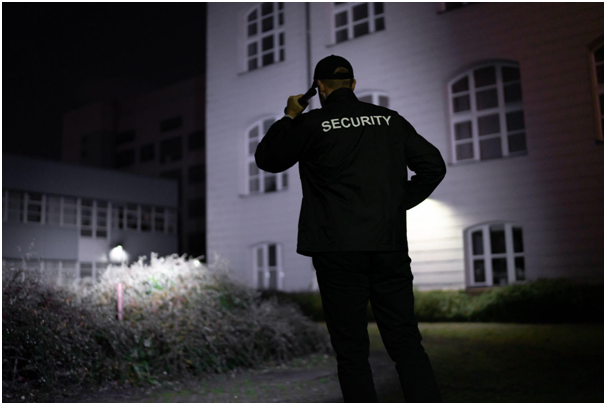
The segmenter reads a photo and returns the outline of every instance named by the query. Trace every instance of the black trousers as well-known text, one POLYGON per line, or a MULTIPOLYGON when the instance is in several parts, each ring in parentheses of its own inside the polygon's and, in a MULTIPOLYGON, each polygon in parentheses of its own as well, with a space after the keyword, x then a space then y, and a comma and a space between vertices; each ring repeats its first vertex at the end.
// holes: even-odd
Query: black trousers
POLYGON ((333 348, 336 353, 339 381, 345 402, 378 402, 371 369, 368 359, 370 343, 367 328, 367 308, 369 299, 384 344, 390 357, 394 361, 406 402, 443 402, 429 358, 421 343, 422 338, 414 313, 413 279, 408 252, 400 251, 376 252, 340 252, 320 252, 313 255, 312 260, 316 273, 326 322, 333 348))

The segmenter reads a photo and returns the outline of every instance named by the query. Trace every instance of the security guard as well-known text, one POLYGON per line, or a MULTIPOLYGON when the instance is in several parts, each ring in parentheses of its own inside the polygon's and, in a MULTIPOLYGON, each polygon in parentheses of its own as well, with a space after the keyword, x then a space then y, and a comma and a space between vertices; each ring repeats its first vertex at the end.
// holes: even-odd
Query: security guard
POLYGON ((369 361, 369 342, 366 311, 369 299, 384 344, 398 372, 406 402, 443 402, 430 361, 421 343, 422 339, 414 313, 413 278, 408 251, 405 211, 423 202, 445 177, 446 165, 438 149, 417 133, 411 124, 395 111, 358 100, 354 93, 356 82, 351 64, 342 57, 331 55, 318 62, 314 72, 314 85, 318 87, 322 108, 301 114, 305 107, 299 104, 300 95, 289 97, 285 116, 273 124, 257 147, 255 157, 257 166, 267 172, 278 173, 286 170, 298 162, 303 194, 298 229, 297 253, 311 257, 316 273, 327 326, 333 347, 337 355, 338 377, 345 402, 378 402, 369 361), (407 181, 407 166, 416 173, 407 181))

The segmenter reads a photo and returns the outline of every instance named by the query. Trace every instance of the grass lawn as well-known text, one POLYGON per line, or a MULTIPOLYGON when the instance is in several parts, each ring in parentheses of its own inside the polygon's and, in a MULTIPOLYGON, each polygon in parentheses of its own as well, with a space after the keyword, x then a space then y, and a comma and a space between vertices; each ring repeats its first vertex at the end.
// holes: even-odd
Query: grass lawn
MULTIPOLYGON (((429 356, 445 402, 604 402, 604 324, 546 324, 462 323, 419 323, 425 349, 429 356)), ((384 349, 376 323, 369 323, 371 349, 384 349)))

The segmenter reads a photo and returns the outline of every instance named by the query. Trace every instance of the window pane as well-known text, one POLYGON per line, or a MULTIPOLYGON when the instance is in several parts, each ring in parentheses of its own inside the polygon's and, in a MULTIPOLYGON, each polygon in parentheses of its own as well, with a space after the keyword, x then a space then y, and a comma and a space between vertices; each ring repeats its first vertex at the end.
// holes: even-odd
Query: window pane
POLYGON ((263 129, 266 134, 267 132, 271 126, 275 121, 275 119, 272 118, 264 120, 263 125, 263 129))
POLYGON ((524 121, 523 111, 517 111, 515 112, 511 112, 506 115, 507 130, 510 131, 520 130, 525 128, 524 121))
POLYGON ((264 16, 273 12, 273 3, 269 2, 267 2, 262 4, 261 13, 264 16))
POLYGON ((360 36, 365 35, 369 33, 369 26, 368 22, 363 22, 365 23, 359 24, 354 26, 354 38, 356 38, 360 36))
POLYGON ((342 29, 344 30, 337 31, 336 36, 336 41, 337 43, 345 41, 348 39, 347 29, 342 29))
POLYGON ((268 253, 269 257, 268 263, 270 267, 276 266, 277 259, 276 258, 276 245, 274 244, 270 244, 268 249, 268 253))
POLYGON ((253 23, 248 25, 248 37, 253 36, 257 34, 257 23, 253 23))
POLYGON ((259 178, 253 178, 255 179, 251 179, 249 183, 250 191, 251 192, 258 192, 260 183, 259 178))
POLYGON ((523 252, 523 245, 522 228, 518 227, 514 227, 512 228, 513 240, 513 248, 515 253, 523 252))
POLYGON ((477 110, 481 110, 498 106, 498 102, 497 91, 496 89, 489 89, 491 90, 481 91, 476 93, 476 100, 477 110))
POLYGON ((491 225, 490 228, 490 233, 491 253, 495 254, 502 253, 506 253, 505 236, 505 230, 504 225, 491 225))
POLYGON ((279 45, 282 46, 284 45, 284 33, 280 33, 279 36, 279 45))
POLYGON ((472 128, 471 123, 472 122, 468 121, 467 122, 463 122, 455 124, 455 139, 458 140, 470 138, 472 137, 472 128))
POLYGON ((384 96, 379 96, 379 105, 383 107, 388 107, 388 97, 384 96))
POLYGON ((264 280, 264 272, 262 271, 258 271, 258 281, 257 288, 261 289, 263 288, 264 280))
POLYGON ((335 15, 335 27, 340 27, 347 24, 347 12, 345 11, 335 15))
POLYGON ((264 265, 264 257, 263 248, 258 248, 257 251, 257 265, 258 269, 262 269, 264 265))
POLYGON ((264 37, 262 41, 262 51, 266 51, 274 48, 274 39, 273 35, 269 35, 269 36, 264 37))
POLYGON ((521 85, 519 83, 515 83, 515 84, 504 86, 504 98, 506 103, 521 101, 522 99, 521 85))
POLYGON ((502 67, 502 70, 503 82, 506 83, 511 81, 520 80, 519 68, 509 67, 502 67))
POLYGON ((281 13, 279 15, 279 24, 281 27, 284 23, 284 15, 285 14, 281 13))
POLYGON ((383 2, 375 2, 374 5, 374 11, 375 15, 377 15, 383 13, 384 9, 383 4, 383 2))
POLYGON ((283 9, 284 4, 283 2, 279 2, 278 5, 278 9, 281 10, 283 9))
POLYGON ((525 264, 524 257, 517 257, 514 259, 515 275, 516 280, 521 281, 525 280, 525 264))
POLYGON ((518 133, 520 134, 510 135, 508 137, 508 142, 509 152, 511 153, 515 152, 524 151, 526 150, 525 133, 518 133))
POLYGON ((468 143, 464 143, 456 145, 456 154, 457 160, 461 160, 474 158, 473 157, 473 144, 470 142, 466 142, 468 143))
POLYGON ((248 45, 248 56, 253 56, 257 54, 257 42, 253 42, 248 45))
POLYGON ((476 88, 494 84, 496 83, 496 71, 494 66, 489 66, 484 68, 478 69, 474 71, 474 79, 476 88))
POLYGON ((105 272, 106 272, 107 268, 107 263, 98 262, 95 266, 95 276, 97 281, 99 281, 102 277, 105 272))
POLYGON ((484 160, 486 159, 497 158, 502 157, 501 138, 499 136, 498 138, 494 138, 480 141, 480 159, 484 160))
POLYGON ((475 260, 473 261, 474 267, 474 282, 478 283, 480 282, 484 282, 486 281, 485 274, 485 268, 484 261, 485 260, 481 259, 479 260, 475 260))
POLYGON ((249 175, 254 176, 252 175, 256 175, 260 172, 259 171, 257 164, 254 162, 250 162, 249 165, 249 175))
POLYGON ((276 183, 276 178, 275 174, 270 175, 266 174, 264 178, 264 191, 267 192, 271 192, 276 191, 277 188, 276 183))
POLYGON ((81 263, 80 266, 80 278, 91 277, 92 279, 92 263, 88 262, 89 263, 81 263))
POLYGON ((259 142, 260 141, 256 140, 249 143, 249 155, 254 155, 259 142))
POLYGON ((155 213, 154 226, 154 230, 157 232, 163 232, 164 230, 164 209, 160 207, 154 207, 155 213))
POLYGON ((276 270, 271 270, 269 273, 270 276, 268 289, 273 290, 277 290, 277 274, 278 274, 276 270))
POLYGON ((480 230, 476 230, 478 231, 474 231, 471 235, 472 243, 472 251, 473 255, 483 255, 484 251, 483 250, 483 244, 482 231, 480 230))
POLYGON ((380 31, 385 29, 385 25, 384 18, 383 19, 382 17, 375 20, 375 29, 376 31, 380 31))
POLYGON ((248 20, 249 22, 255 20, 257 17, 257 11, 256 9, 250 13, 248 17, 248 20))
POLYGON ((274 63, 274 54, 272 51, 271 53, 265 54, 263 57, 263 66, 265 66, 274 63))
POLYGON ((137 225, 138 218, 137 205, 135 204, 128 204, 127 209, 127 228, 132 229, 137 229, 138 223, 137 225))
POLYGON ((151 231, 151 217, 152 211, 151 206, 141 206, 141 230, 144 231, 151 231))
POLYGON ((359 5, 358 5, 353 8, 353 21, 357 21, 368 17, 368 3, 364 3, 359 5))
POLYGON ((497 286, 500 285, 507 285, 507 262, 505 258, 492 258, 493 276, 493 285, 497 286))
POLYGON ((493 114, 488 116, 478 117, 478 130, 480 136, 490 134, 499 133, 500 131, 499 114, 493 114))
POLYGON ((282 61, 286 58, 285 57, 284 49, 280 49, 280 61, 282 61))
POLYGON ((288 187, 288 174, 287 172, 283 172, 282 175, 282 187, 283 189, 288 187))
POLYGON ((455 113, 458 112, 470 110, 470 99, 469 95, 464 95, 466 96, 461 96, 453 98, 453 108, 455 113))
POLYGON ((258 67, 257 64, 257 58, 253 58, 255 59, 250 59, 248 62, 248 70, 254 70, 258 67))
POLYGON ((456 82, 452 85, 452 93, 456 93, 469 90, 469 81, 467 76, 466 76, 456 82))
POLYGON ((262 21, 262 32, 266 32, 272 30, 273 28, 273 16, 269 16, 271 17, 264 18, 262 21))

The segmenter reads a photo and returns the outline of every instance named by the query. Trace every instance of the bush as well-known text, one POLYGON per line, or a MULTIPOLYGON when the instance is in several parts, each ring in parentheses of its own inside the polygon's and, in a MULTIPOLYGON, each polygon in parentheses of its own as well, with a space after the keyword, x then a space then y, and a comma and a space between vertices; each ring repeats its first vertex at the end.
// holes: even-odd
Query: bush
POLYGON ((98 283, 86 286, 48 287, 28 277, 23 280, 19 274, 3 286, 3 391, 8 399, 32 391, 58 394, 65 386, 109 383, 153 384, 166 375, 173 376, 224 372, 239 367, 254 367, 267 360, 283 361, 314 352, 330 353, 332 349, 324 330, 304 316, 296 305, 280 303, 275 299, 263 300, 259 292, 231 279, 226 264, 216 257, 213 265, 206 267, 196 260, 187 260, 176 255, 158 259, 154 252, 149 265, 144 265, 142 258, 130 266, 109 266, 98 283), (123 322, 116 319, 116 284, 123 283, 123 322))

